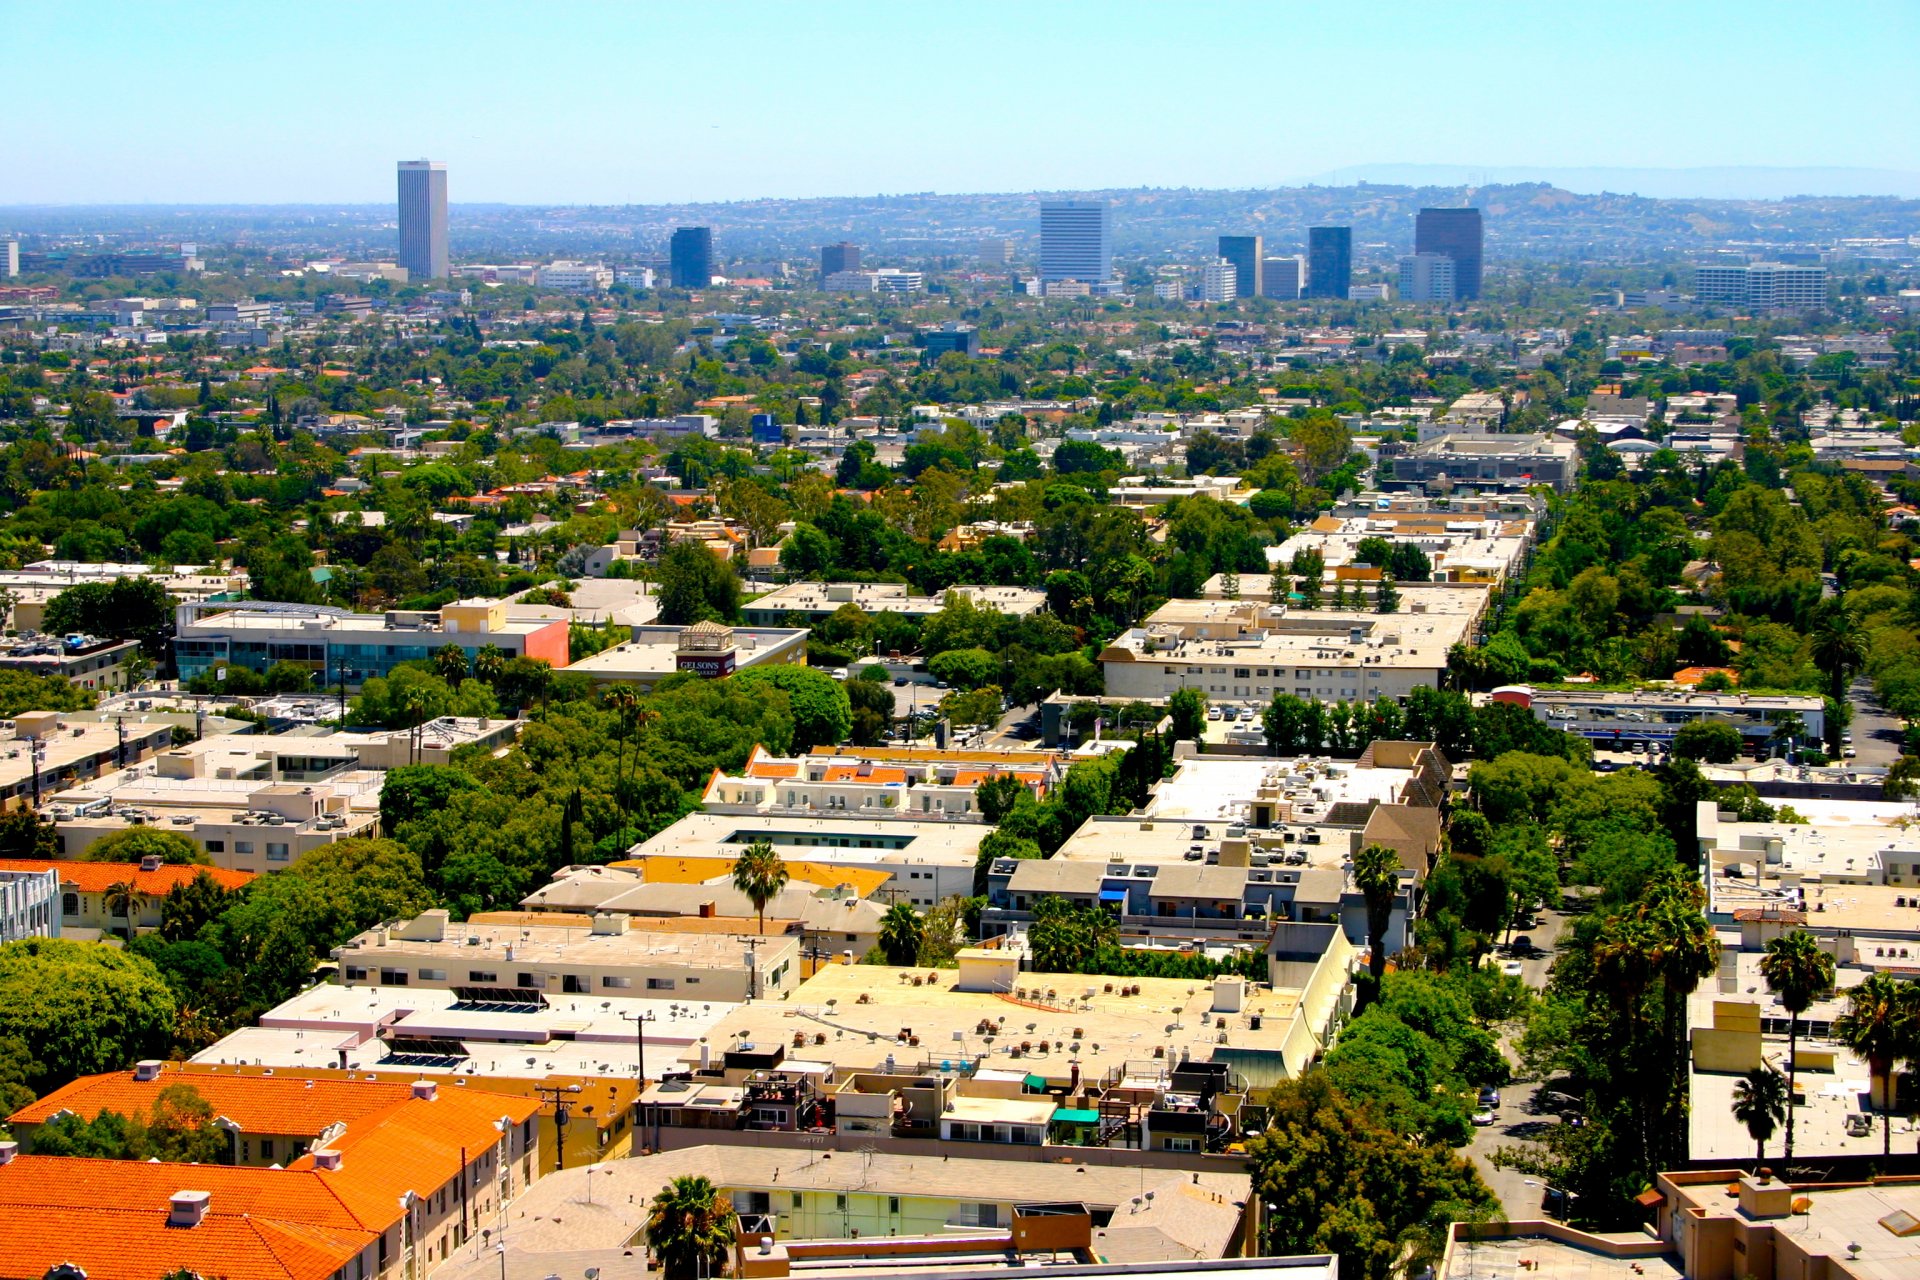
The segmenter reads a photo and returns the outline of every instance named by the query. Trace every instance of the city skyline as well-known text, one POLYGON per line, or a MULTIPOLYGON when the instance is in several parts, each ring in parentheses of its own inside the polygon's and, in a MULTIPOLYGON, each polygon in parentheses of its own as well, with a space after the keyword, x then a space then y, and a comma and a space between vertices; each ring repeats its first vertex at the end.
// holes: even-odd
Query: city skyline
POLYGON ((936 48, 959 66, 1000 67, 1006 43, 1080 48, 1093 66, 1199 62, 1215 24, 1164 24, 1162 11, 1143 5, 992 6, 963 13, 851 3, 828 25, 781 6, 738 5, 739 23, 764 37, 729 55, 728 75, 756 93, 699 93, 704 67, 663 61, 643 77, 573 76, 580 47, 615 67, 697 39, 702 15, 671 9, 630 12, 557 4, 536 24, 509 6, 423 4, 384 16, 386 40, 368 47, 356 26, 222 4, 104 7, 120 39, 102 46, 57 12, 12 6, 11 47, 37 50, 15 69, 20 95, 62 99, 62 147, 31 149, 15 159, 0 197, 5 203, 373 203, 384 194, 370 155, 436 155, 459 171, 465 200, 512 203, 642 203, 926 191, 1093 190, 1142 186, 1266 187, 1414 162, 1509 173, 1517 167, 1825 166, 1887 172, 1886 185, 1910 185, 1920 167, 1920 139, 1860 124, 1914 116, 1920 91, 1903 76, 1862 76, 1845 96, 1827 93, 1818 77, 1787 78, 1706 142, 1688 131, 1628 130, 1564 97, 1526 86, 1607 83, 1650 56, 1640 36, 1656 18, 1666 47, 1713 48, 1728 65, 1797 65, 1851 54, 1850 33, 1868 29, 1887 48, 1920 42, 1920 10, 1864 0, 1809 32, 1786 5, 1623 6, 1590 14, 1500 6, 1501 21, 1467 22, 1410 4, 1387 3, 1328 24, 1305 25, 1286 7, 1214 5, 1247 51, 1286 50, 1303 100, 1324 96, 1347 104, 1324 128, 1292 131, 1283 156, 1267 145, 1268 89, 1258 78, 1213 80, 1206 96, 1102 94, 1073 79, 1007 74, 969 106, 968 135, 928 146, 910 117, 883 109, 921 89, 919 64, 901 50, 936 48), (254 69, 281 84, 326 83, 328 93, 285 94, 273 113, 204 113, 163 99, 134 115, 60 92, 74 65, 110 81, 162 68, 189 81, 254 69), (857 149, 803 123, 812 86, 798 69, 849 56, 869 67, 834 106, 863 124, 857 149), (1435 64, 1480 59, 1525 69, 1525 76, 1461 79, 1431 111, 1407 112, 1390 91, 1435 64), (553 69, 478 85, 467 69, 491 50, 509 47, 529 68, 569 68, 564 93, 553 69), (1011 146, 1037 118, 1076 144, 1066 149, 1011 146), (1384 92, 1352 96, 1348 78, 1362 69, 1384 92), (423 65, 410 51, 426 46, 461 54, 423 65), (798 104, 769 118, 762 96, 798 104), (214 157, 245 154, 246 165, 213 164, 214 157))

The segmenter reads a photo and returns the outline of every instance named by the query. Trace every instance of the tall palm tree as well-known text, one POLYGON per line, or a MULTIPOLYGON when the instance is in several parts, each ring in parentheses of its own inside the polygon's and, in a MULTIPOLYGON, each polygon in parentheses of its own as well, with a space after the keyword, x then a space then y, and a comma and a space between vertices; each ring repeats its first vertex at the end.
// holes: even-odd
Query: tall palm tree
POLYGON ((123 880, 109 885, 103 894, 104 904, 110 916, 120 916, 124 918, 123 935, 128 941, 132 938, 135 926, 135 916, 141 896, 133 885, 123 880))
MULTIPOLYGON (((1829 697, 1837 704, 1844 704, 1850 679, 1866 664, 1867 644, 1858 628, 1848 616, 1842 603, 1836 600, 1829 604, 1810 636, 1810 656, 1814 664, 1827 678, 1829 697)), ((1838 716, 1828 716, 1826 729, 1830 754, 1838 758, 1840 752, 1842 727, 1838 716)))
POLYGON ((1704 913, 1706 893, 1697 878, 1675 867, 1656 879, 1643 895, 1642 914, 1655 930, 1654 971, 1664 990, 1665 1032, 1662 1048, 1665 1059, 1672 1064, 1667 1083, 1666 1122, 1652 1131, 1658 1158, 1666 1164, 1686 1156, 1688 1088, 1687 1007, 1691 995, 1717 968, 1722 947, 1704 913))
POLYGON ((782 891, 789 881, 789 872, 784 862, 768 841, 756 840, 747 846, 734 864, 732 878, 733 887, 746 896, 755 908, 759 918, 758 932, 764 933, 765 908, 768 903, 782 891))
POLYGON ((1769 941, 1760 962, 1761 974, 1769 990, 1789 1012, 1790 1020, 1788 1067, 1789 1101, 1786 1122, 1784 1159, 1792 1159, 1794 1127, 1792 1096, 1797 1074, 1797 1042, 1799 1018, 1818 996, 1832 987, 1835 964, 1831 956, 1821 950, 1812 934, 1804 930, 1796 930, 1769 941))
POLYGON ((651 1202, 645 1237, 665 1280, 698 1280, 703 1275, 714 1276, 722 1272, 735 1232, 735 1214, 707 1177, 682 1174, 663 1187, 651 1202))
POLYGON ((894 902, 883 916, 878 944, 889 965, 908 966, 916 964, 921 946, 923 926, 918 915, 908 902, 894 902))
POLYGON ((1735 1085, 1732 1112, 1735 1119, 1744 1125, 1756 1143, 1756 1172, 1764 1159, 1764 1147, 1785 1117, 1787 1110, 1787 1084, 1785 1078, 1772 1068, 1763 1065, 1749 1072, 1735 1085))
POLYGON ((1386 943, 1394 902, 1399 890, 1400 857, 1396 850, 1378 843, 1367 845, 1354 856, 1354 883, 1365 899, 1370 944, 1369 971, 1375 995, 1383 977, 1387 959, 1386 943))
POLYGON ((473 676, 489 684, 494 684, 504 672, 507 664, 506 654, 496 645, 488 644, 477 650, 472 661, 471 668, 473 676))
POLYGON ((1883 1156, 1890 1155, 1890 1122, 1895 1100, 1895 1069, 1899 1060, 1912 1054, 1920 1028, 1920 989, 1910 982, 1902 982, 1886 972, 1876 972, 1848 992, 1848 1006, 1833 1022, 1833 1037, 1868 1063, 1873 1084, 1879 1088, 1883 1122, 1883 1156))
POLYGON ((639 695, 632 686, 620 685, 607 691, 603 696, 603 704, 615 713, 617 742, 615 796, 621 816, 621 834, 623 841, 627 825, 625 774, 625 757, 640 703, 639 695))

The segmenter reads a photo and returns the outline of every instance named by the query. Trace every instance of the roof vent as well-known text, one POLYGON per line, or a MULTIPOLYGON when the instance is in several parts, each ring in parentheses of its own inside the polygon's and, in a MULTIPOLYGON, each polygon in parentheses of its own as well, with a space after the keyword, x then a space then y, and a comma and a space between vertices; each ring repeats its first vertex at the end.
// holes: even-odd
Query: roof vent
POLYGON ((437 1093, 437 1085, 435 1081, 422 1079, 412 1082, 412 1098, 428 1101, 434 1100, 437 1093))
POLYGON ((136 1063, 134 1071, 134 1081, 147 1082, 158 1079, 164 1066, 160 1060, 143 1060, 136 1063))
POLYGON ((154 872, 160 870, 163 864, 162 856, 150 854, 142 857, 138 868, 143 872, 154 872))
POLYGON ((331 1150, 323 1150, 313 1152, 315 1170, 324 1171, 338 1171, 342 1166, 342 1152, 331 1150))
POLYGON ((0 1141, 0 1167, 11 1163, 18 1154, 19 1144, 14 1141, 0 1141))
POLYGON ((211 1193, 205 1191, 183 1190, 174 1193, 170 1199, 169 1226, 190 1228, 199 1225, 204 1219, 210 1208, 211 1193))

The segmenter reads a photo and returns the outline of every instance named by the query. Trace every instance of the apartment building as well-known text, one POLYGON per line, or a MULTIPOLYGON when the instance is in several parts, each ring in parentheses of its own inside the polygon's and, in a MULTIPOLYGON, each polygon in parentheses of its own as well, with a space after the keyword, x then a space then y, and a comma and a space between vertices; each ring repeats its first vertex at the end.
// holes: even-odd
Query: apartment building
POLYGON ((51 864, 0 862, 0 944, 29 938, 61 936, 60 881, 51 864))
POLYGON ((345 986, 397 986, 497 993, 504 1002, 548 992, 616 998, 673 992, 705 1002, 783 997, 798 980, 800 940, 788 936, 737 937, 638 931, 627 916, 597 915, 587 925, 453 923, 445 910, 435 909, 395 926, 382 926, 364 932, 333 951, 345 986))
POLYGON ((58 926, 40 936, 62 936, 80 941, 113 936, 129 937, 158 930, 161 920, 161 905, 170 890, 190 884, 197 875, 205 874, 223 889, 237 891, 253 879, 252 874, 210 867, 162 864, 156 856, 133 863, 91 862, 68 860, 0 859, 0 877, 10 882, 52 878, 55 908, 50 917, 58 926))
POLYGON ((238 606, 213 602, 182 603, 176 611, 175 660, 183 682, 227 665, 242 665, 262 674, 282 661, 311 669, 320 685, 356 688, 369 677, 386 677, 399 663, 429 660, 435 650, 450 644, 462 648, 470 658, 490 645, 513 657, 544 659, 556 669, 569 666, 567 620, 511 618, 507 600, 465 600, 428 612, 390 611, 383 615, 354 614, 334 607, 250 602, 238 606))
POLYGON ((12 670, 40 676, 64 678, 79 688, 108 693, 128 688, 130 664, 142 649, 138 641, 104 639, 77 634, 62 638, 46 637, 0 637, 0 670, 12 670))
POLYGON ((0 721, 0 731, 12 730, 0 743, 0 809, 13 809, 30 804, 37 807, 45 796, 143 760, 172 745, 173 729, 171 723, 104 723, 96 719, 55 712, 29 712, 18 715, 10 722, 0 721))
POLYGON ((944 818, 949 821, 982 822, 975 795, 978 786, 995 777, 1010 776, 1038 797, 1043 797, 1070 762, 1056 753, 1045 751, 949 751, 909 748, 817 748, 807 757, 775 757, 756 745, 739 776, 715 772, 702 798, 702 807, 710 813, 803 814, 853 814, 877 818, 944 818))
POLYGON ((1381 475, 1381 486, 1399 488, 1422 487, 1432 491, 1450 491, 1456 488, 1513 490, 1544 484, 1564 493, 1577 477, 1578 449, 1572 442, 1557 439, 1550 433, 1507 435, 1450 433, 1422 443, 1392 458, 1391 476, 1381 475))
POLYGON ((641 625, 632 627, 632 638, 571 665, 570 670, 589 677, 599 684, 630 684, 644 691, 671 674, 690 673, 709 679, 723 678, 754 666, 806 663, 807 628, 788 627, 730 627, 716 622, 704 622, 685 627, 641 625))
POLYGON ((1702 265, 1694 268, 1694 289, 1699 303, 1745 307, 1755 310, 1808 309, 1824 307, 1827 302, 1827 273, 1825 267, 1766 262, 1757 262, 1738 266, 1702 265))
POLYGON ((566 293, 587 294, 603 292, 613 286, 615 275, 612 269, 602 264, 560 260, 543 266, 537 272, 537 282, 540 287, 566 293))
POLYGON ((64 856, 76 857, 102 836, 147 825, 186 836, 203 846, 218 868, 253 873, 282 870, 303 854, 340 840, 378 834, 381 774, 354 771, 311 783, 282 782, 261 784, 248 779, 178 778, 124 772, 56 794, 45 812, 55 823, 64 856))

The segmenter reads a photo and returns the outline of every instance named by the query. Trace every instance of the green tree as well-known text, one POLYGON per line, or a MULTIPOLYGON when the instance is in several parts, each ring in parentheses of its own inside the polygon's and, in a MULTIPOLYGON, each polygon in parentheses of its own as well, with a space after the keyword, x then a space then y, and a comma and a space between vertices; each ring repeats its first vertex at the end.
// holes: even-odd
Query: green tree
POLYGON ((742 585, 731 563, 715 556, 702 542, 676 542, 661 553, 655 572, 660 623, 681 626, 700 621, 739 622, 742 585))
POLYGON ((1675 755, 1706 763, 1727 764, 1739 759, 1744 745, 1744 740, 1739 730, 1730 723, 1722 720, 1695 720, 1682 726, 1675 735, 1672 748, 1675 755))
MULTIPOLYGON (((1797 930, 1769 940, 1760 963, 1761 975, 1768 988, 1789 1012, 1788 1086, 1790 1095, 1794 1092, 1797 1070, 1797 1042, 1800 1017, 1820 995, 1832 988, 1835 967, 1832 956, 1821 950, 1815 937, 1805 930, 1797 930)), ((1792 1159, 1794 1132, 1794 1114, 1791 1105, 1787 1108, 1784 1156, 1788 1160, 1792 1159)))
POLYGON ((1731 1112, 1737 1121, 1743 1124, 1756 1143, 1756 1170, 1764 1161, 1764 1146, 1785 1119, 1787 1108, 1787 1082, 1779 1073, 1764 1065, 1750 1071, 1735 1085, 1731 1112))
POLYGON ((756 840, 747 846, 735 862, 732 871, 732 883, 734 888, 748 898, 759 916, 758 930, 764 934, 765 908, 789 883, 789 871, 784 861, 771 844, 763 840, 756 840))
POLYGON ((196 873, 191 881, 171 887, 161 902, 160 937, 170 942, 179 942, 197 938, 203 929, 221 916, 237 899, 237 895, 220 884, 206 870, 196 873))
POLYGON ((109 583, 84 583, 65 589, 46 603, 41 628, 51 634, 83 633, 105 638, 138 640, 148 659, 164 665, 170 658, 174 601, 154 577, 119 578, 109 583))
POLYGON ((406 765, 385 773, 380 796, 381 829, 394 834, 405 824, 447 808, 454 794, 478 788, 479 784, 466 770, 452 766, 424 765, 406 765))
POLYGON ((803 753, 818 745, 835 745, 845 740, 852 726, 851 702, 843 684, 825 673, 812 668, 793 664, 774 664, 751 667, 730 679, 743 692, 756 693, 769 687, 786 694, 793 723, 793 751, 803 753))
POLYGON ((889 965, 906 966, 916 964, 922 945, 923 930, 920 918, 911 905, 904 902, 894 902, 883 916, 878 944, 889 965))
POLYGON ((735 1237, 735 1218, 732 1208, 721 1197, 714 1185, 704 1176, 684 1175, 676 1177, 656 1194, 649 1207, 645 1238, 665 1280, 698 1280, 703 1276, 719 1276, 723 1271, 735 1237))
POLYGON ((107 886, 102 895, 103 903, 110 917, 120 917, 124 922, 121 928, 123 938, 131 939, 137 923, 135 919, 141 896, 132 884, 124 880, 118 880, 107 886))
POLYGON ((111 832, 92 841, 78 856, 79 861, 110 863, 137 863, 147 857, 158 856, 165 865, 192 865, 213 866, 213 861, 199 842, 179 833, 140 825, 111 832))
POLYGON ((1895 1104, 1895 1067, 1900 1060, 1913 1057, 1920 1046, 1920 987, 1882 971, 1873 973, 1847 992, 1847 1008, 1833 1021, 1833 1038, 1869 1064, 1872 1091, 1878 1092, 1883 1122, 1883 1156, 1890 1155, 1890 1123, 1895 1104))
POLYGON ((1033 910, 1033 921, 1028 936, 1035 969, 1042 972, 1083 972, 1087 964, 1098 954, 1118 944, 1118 923, 1110 913, 1098 907, 1079 907, 1053 894, 1040 897, 1033 910))
POLYGON ((166 1056, 177 1007, 168 986, 151 963, 120 948, 101 944, 37 938, 0 944, 0 1035, 32 1046, 35 1067, 24 1083, 40 1094, 82 1075, 121 1069, 139 1059, 166 1056))
MULTIPOLYGON (((1854 674, 1866 665, 1868 654, 1866 639, 1847 614, 1843 605, 1837 599, 1821 616, 1809 638, 1811 660, 1825 677, 1827 695, 1834 704, 1845 704, 1848 686, 1854 674)), ((1829 755, 1838 759, 1841 753, 1841 735, 1843 728, 1838 717, 1830 716, 1826 718, 1829 755)))
POLYGON ((1399 891, 1400 856, 1393 848, 1379 844, 1368 844, 1354 856, 1353 881, 1365 899, 1369 933, 1369 969, 1371 993, 1377 992, 1385 971, 1387 956, 1386 942, 1394 903, 1399 891))
POLYGON ((1203 734, 1206 722, 1207 697, 1204 691, 1196 688, 1182 688, 1174 692, 1169 701, 1169 712, 1172 722, 1172 737, 1177 740, 1198 740, 1203 734))
POLYGON ((91 710, 96 704, 96 695, 60 676, 39 676, 28 671, 0 671, 0 717, 11 718, 30 711, 74 711, 91 710))

